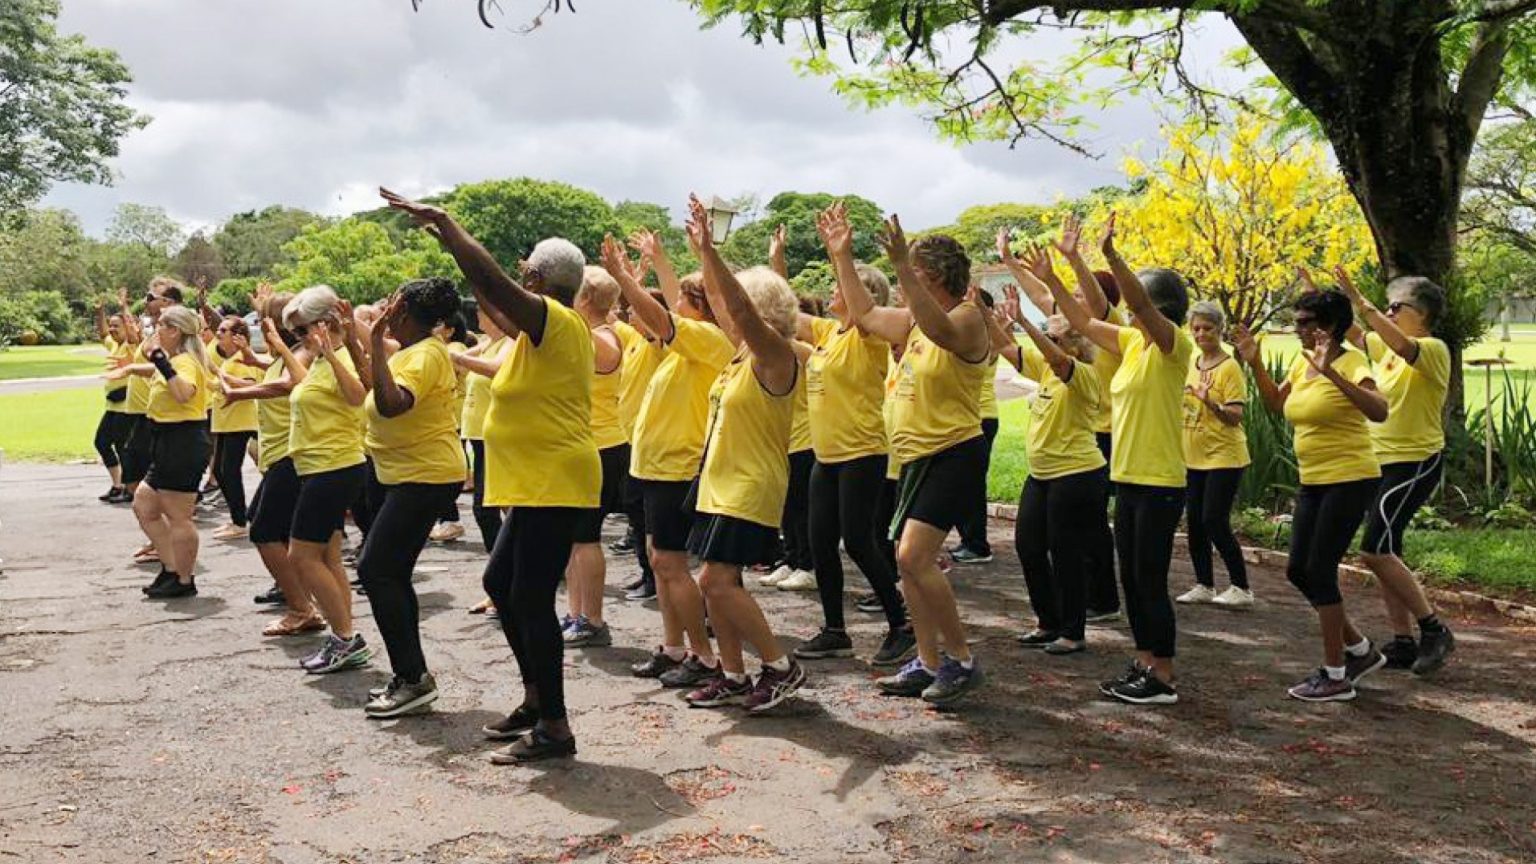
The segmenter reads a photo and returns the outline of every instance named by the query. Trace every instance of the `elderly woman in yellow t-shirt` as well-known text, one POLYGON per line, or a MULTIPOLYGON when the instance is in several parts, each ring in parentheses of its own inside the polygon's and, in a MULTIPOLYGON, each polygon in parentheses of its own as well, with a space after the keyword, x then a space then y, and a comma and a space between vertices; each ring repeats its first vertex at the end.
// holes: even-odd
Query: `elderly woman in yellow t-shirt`
POLYGON ((1114 242, 1115 215, 1111 213, 1100 246, 1132 317, 1132 326, 1119 326, 1093 316, 1056 278, 1048 251, 1037 248, 1027 263, 1031 274, 1046 285, 1073 329, 1091 339, 1100 350, 1119 354, 1122 362, 1109 382, 1114 445, 1110 461, 1110 479, 1116 484, 1115 541, 1137 655, 1121 677, 1101 684, 1103 694, 1133 704, 1173 704, 1179 699, 1173 680, 1177 627, 1167 583, 1176 528, 1182 514, 1187 478, 1181 436, 1182 391, 1195 346, 1183 326, 1189 303, 1187 285, 1177 272, 1159 267, 1134 272, 1119 254, 1114 242))
POLYGON ((213 447, 205 424, 212 371, 199 336, 203 323, 195 311, 175 304, 160 311, 154 337, 146 352, 148 363, 123 366, 107 374, 109 378, 121 378, 131 374, 150 378, 147 414, 150 425, 149 469, 134 498, 134 513, 158 555, 163 568, 144 593, 153 598, 172 599, 197 595, 194 575, 200 540, 193 519, 199 483, 213 447))
POLYGON ((1204 300, 1191 307, 1189 329, 1199 351, 1192 362, 1185 385, 1183 442, 1188 475, 1187 506, 1188 545, 1197 585, 1177 598, 1180 603, 1208 603, 1229 608, 1248 608, 1255 601, 1248 584, 1244 557, 1231 527, 1231 514, 1245 468, 1251 463, 1243 426, 1247 384, 1238 362, 1221 348, 1226 318, 1219 305, 1204 300), (1229 588, 1218 594, 1214 589, 1212 546, 1222 558, 1231 583, 1229 588))
POLYGON ((1365 355, 1347 346, 1346 335, 1353 322, 1349 299, 1337 291, 1316 291, 1303 294, 1295 303, 1295 327, 1305 350, 1293 361, 1285 380, 1277 385, 1267 373, 1258 344, 1246 330, 1238 330, 1237 349, 1253 370, 1256 385, 1270 411, 1282 412, 1294 429, 1294 449, 1301 479, 1292 520, 1287 576, 1315 609, 1321 629, 1324 660, 1320 669, 1287 691, 1291 697, 1305 701, 1346 701, 1356 698, 1355 682, 1384 665, 1387 659, 1358 630, 1347 615, 1339 587, 1338 568, 1380 483, 1381 471, 1371 449, 1367 421, 1380 422, 1387 418, 1389 405, 1378 389, 1365 355))

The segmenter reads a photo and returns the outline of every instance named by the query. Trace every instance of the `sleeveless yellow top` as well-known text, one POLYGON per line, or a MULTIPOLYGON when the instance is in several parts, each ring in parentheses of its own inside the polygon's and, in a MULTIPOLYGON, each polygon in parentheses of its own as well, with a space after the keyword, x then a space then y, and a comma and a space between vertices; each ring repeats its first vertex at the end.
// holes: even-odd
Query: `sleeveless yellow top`
POLYGON ((753 371, 751 355, 744 347, 718 376, 709 393, 710 418, 706 452, 699 488, 697 510, 702 513, 728 516, 777 529, 780 523, 788 485, 788 450, 795 398, 803 371, 797 368, 795 388, 783 395, 772 395, 760 384, 753 371))
POLYGON ((979 412, 982 419, 999 419, 1000 415, 996 391, 996 372, 1002 355, 994 354, 990 363, 987 364, 987 374, 983 379, 979 396, 979 412))
POLYGON ((970 362, 936 345, 915 325, 911 330, 901 362, 894 397, 892 451, 904 465, 947 449, 981 435, 980 395, 984 379, 993 367, 994 358, 990 354, 979 362, 970 362))
POLYGON ((592 432, 597 449, 604 450, 626 443, 627 437, 620 419, 619 403, 622 386, 622 340, 620 362, 611 370, 605 373, 593 368, 591 422, 592 432))
MULTIPOLYGON (((469 372, 465 378, 465 394, 461 415, 461 431, 464 438, 471 440, 483 440, 485 419, 491 400, 491 386, 492 378, 475 372, 469 372)), ((480 356, 486 359, 493 358, 501 351, 508 340, 508 336, 501 336, 491 342, 480 356)))
MULTIPOLYGON (((289 455, 289 445, 291 418, 291 408, 289 394, 277 397, 255 400, 257 417, 258 469, 264 473, 274 464, 289 455)), ((268 367, 261 379, 263 383, 273 383, 281 378, 285 370, 285 364, 279 360, 268 367)))
POLYGON ((661 481, 690 481, 698 474, 709 414, 709 395, 712 384, 733 355, 735 348, 717 325, 673 315, 674 336, 667 345, 665 356, 650 380, 634 428, 631 474, 639 479, 661 481))

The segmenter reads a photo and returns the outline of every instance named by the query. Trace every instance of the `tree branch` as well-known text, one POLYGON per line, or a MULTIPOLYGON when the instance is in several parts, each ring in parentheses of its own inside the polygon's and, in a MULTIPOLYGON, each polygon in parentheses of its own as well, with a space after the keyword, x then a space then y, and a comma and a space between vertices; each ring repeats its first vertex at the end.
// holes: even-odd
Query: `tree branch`
MULTIPOLYGON (((1453 110, 1461 119, 1468 143, 1475 140, 1488 108, 1502 80, 1504 60, 1510 47, 1508 19, 1481 23, 1474 38, 1465 67, 1462 71, 1454 98, 1453 110)), ((1526 5, 1536 9, 1536 0, 1527 0, 1526 5)))
POLYGON ((1323 60, 1302 37, 1297 27, 1244 14, 1229 18, 1259 57, 1289 91, 1326 126, 1330 119, 1320 109, 1332 109, 1337 106, 1338 82, 1323 60))
MULTIPOLYGON (((1027 12, 1039 9, 1050 9, 1060 17, 1075 12, 1160 11, 1213 11, 1287 23, 1310 31, 1321 32, 1333 29, 1334 20, 1326 9, 1309 4, 1306 0, 1261 0, 1250 9, 1235 13, 1199 0, 1059 0, 1055 2, 1048 0, 981 0, 984 5, 981 22, 989 26, 996 26, 1027 12)), ((1535 6, 1536 0, 1520 0, 1535 6)))
POLYGON ((1497 22, 1510 20, 1536 10, 1536 0, 1485 0, 1480 10, 1462 19, 1466 21, 1497 22))

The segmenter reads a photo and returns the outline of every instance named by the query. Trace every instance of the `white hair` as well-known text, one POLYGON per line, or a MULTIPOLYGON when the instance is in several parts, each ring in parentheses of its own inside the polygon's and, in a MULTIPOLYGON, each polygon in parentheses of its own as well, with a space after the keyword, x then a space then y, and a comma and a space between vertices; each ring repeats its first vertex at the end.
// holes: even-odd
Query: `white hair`
POLYGON ((786 280, 767 267, 759 266, 738 272, 735 277, 752 302, 758 313, 770 327, 786 338, 793 338, 796 328, 799 305, 796 296, 786 280))
POLYGON ((584 269, 582 285, 577 294, 577 303, 584 299, 598 312, 605 312, 612 308, 620 293, 620 287, 617 281, 602 267, 587 265, 584 269))
POLYGON ((586 261, 585 256, 575 244, 563 238, 554 237, 539 241, 526 259, 530 268, 539 274, 545 286, 574 293, 581 288, 586 261))
POLYGON ((158 324, 163 327, 168 327, 182 334, 181 351, 192 355, 199 365, 205 368, 211 368, 201 336, 205 323, 198 313, 184 306, 178 305, 170 305, 161 310, 158 324))
POLYGON ((336 311, 341 300, 333 288, 323 284, 309 287, 301 291, 288 302, 283 311, 283 326, 292 332, 299 327, 304 327, 322 320, 335 320, 337 316, 336 311))
POLYGON ((1195 303, 1189 310, 1189 319, 1201 318, 1212 324, 1219 333, 1225 330, 1225 315, 1221 307, 1212 301, 1203 300, 1195 303))

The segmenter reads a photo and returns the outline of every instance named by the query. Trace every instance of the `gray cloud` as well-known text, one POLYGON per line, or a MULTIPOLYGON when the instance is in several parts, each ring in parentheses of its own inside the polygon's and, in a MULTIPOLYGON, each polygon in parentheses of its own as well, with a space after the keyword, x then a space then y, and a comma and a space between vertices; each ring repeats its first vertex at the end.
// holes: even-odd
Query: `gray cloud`
MULTIPOLYGON (((1119 152, 1130 142, 1156 139, 1157 117, 1147 105, 1126 105, 1100 116, 1093 144, 1111 156, 1092 161, 1044 142, 950 146, 907 108, 868 113, 848 108, 825 81, 798 77, 790 67, 791 49, 753 46, 729 26, 701 32, 692 11, 679 0, 588 1, 577 15, 554 16, 531 37, 480 28, 466 2, 430 0, 414 15, 407 0, 67 0, 63 25, 121 53, 136 75, 131 98, 156 121, 124 142, 115 188, 60 187, 47 203, 74 208, 92 230, 100 230, 122 200, 159 205, 191 225, 211 225, 240 210, 280 203, 336 215, 374 206, 380 183, 420 194, 470 180, 523 175, 562 180, 591 189, 612 200, 643 199, 679 208, 688 191, 773 194, 786 188, 861 194, 903 214, 912 226, 942 224, 973 203, 1047 201, 1119 179, 1119 152)), ((502 0, 510 21, 524 20, 543 0, 502 0)))

